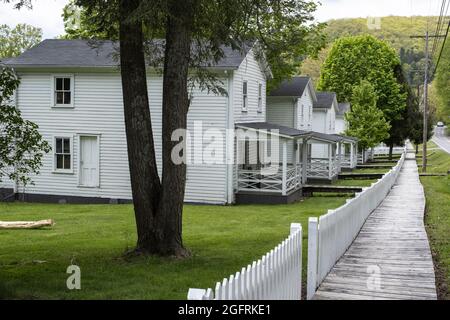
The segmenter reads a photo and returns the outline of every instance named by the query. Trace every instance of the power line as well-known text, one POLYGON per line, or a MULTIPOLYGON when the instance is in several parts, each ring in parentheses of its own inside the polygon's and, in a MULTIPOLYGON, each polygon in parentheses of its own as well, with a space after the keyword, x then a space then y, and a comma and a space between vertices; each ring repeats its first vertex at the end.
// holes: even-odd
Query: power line
POLYGON ((450 30, 450 21, 449 21, 447 29, 443 42, 438 59, 436 65, 435 65, 432 77, 433 79, 435 75, 437 70, 438 70, 439 63, 440 63, 443 52, 445 48, 446 43, 450 30))
MULTIPOLYGON (((441 26, 445 8, 446 4, 446 0, 442 0, 440 12, 437 22, 436 30, 435 34, 440 34, 441 26)), ((431 56, 433 57, 435 53, 435 51, 437 47, 437 42, 438 42, 437 38, 435 38, 433 43, 431 56)))

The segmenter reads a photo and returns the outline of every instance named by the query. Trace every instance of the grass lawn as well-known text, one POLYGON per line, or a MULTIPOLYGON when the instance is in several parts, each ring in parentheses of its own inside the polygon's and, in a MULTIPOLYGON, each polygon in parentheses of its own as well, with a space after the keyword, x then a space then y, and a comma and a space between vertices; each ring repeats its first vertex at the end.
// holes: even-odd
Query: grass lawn
POLYGON ((333 181, 333 185, 338 186, 342 186, 361 187, 367 187, 372 186, 370 185, 378 180, 374 179, 370 180, 354 179, 349 180, 345 179, 347 180, 338 180, 334 182, 333 181))
MULTIPOLYGON (((450 176, 444 177, 421 177, 421 181, 424 187, 426 195, 427 207, 426 218, 425 220, 437 271, 439 295, 441 299, 445 299, 450 300, 450 293, 448 289, 450 284, 450 176)), ((429 157, 428 161, 432 166, 428 168, 427 173, 446 173, 450 168, 450 155, 441 150, 437 150, 429 157)), ((430 142, 428 147, 433 147, 434 143, 430 142)))
POLYGON ((306 281, 307 222, 309 217, 322 215, 330 209, 344 205, 346 197, 315 197, 296 204, 275 206, 185 206, 183 231, 185 244, 192 252, 192 257, 185 260, 165 259, 152 257, 138 258, 128 261, 122 258, 124 252, 134 246, 136 238, 132 205, 62 205, 7 203, 0 203, 0 220, 34 220, 52 218, 57 222, 53 228, 40 230, 0 230, 0 298, 63 299, 185 299, 189 287, 205 288, 214 286, 216 282, 234 273, 272 249, 288 236, 291 222, 301 222, 304 231, 303 256, 303 280, 306 281), (81 290, 69 291, 66 287, 66 269, 71 263, 81 267, 81 290))

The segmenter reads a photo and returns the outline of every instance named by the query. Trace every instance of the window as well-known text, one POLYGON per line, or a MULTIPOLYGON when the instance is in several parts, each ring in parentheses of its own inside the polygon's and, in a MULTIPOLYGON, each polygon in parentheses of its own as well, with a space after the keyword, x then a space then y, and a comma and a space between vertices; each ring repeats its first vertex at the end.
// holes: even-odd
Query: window
POLYGON ((72 149, 71 138, 67 137, 56 137, 54 144, 54 153, 55 161, 54 167, 55 171, 60 172, 72 172, 72 149))
POLYGON ((54 100, 53 102, 54 106, 65 107, 69 107, 73 106, 73 76, 54 76, 54 100))
POLYGON ((303 126, 304 118, 304 105, 301 105, 301 122, 303 126))
POLYGON ((263 110, 263 101, 262 92, 263 88, 261 83, 259 83, 258 86, 258 112, 260 112, 260 114, 263 110))
POLYGON ((243 95, 242 99, 243 99, 242 111, 247 111, 248 105, 248 83, 249 82, 245 81, 243 83, 243 95))

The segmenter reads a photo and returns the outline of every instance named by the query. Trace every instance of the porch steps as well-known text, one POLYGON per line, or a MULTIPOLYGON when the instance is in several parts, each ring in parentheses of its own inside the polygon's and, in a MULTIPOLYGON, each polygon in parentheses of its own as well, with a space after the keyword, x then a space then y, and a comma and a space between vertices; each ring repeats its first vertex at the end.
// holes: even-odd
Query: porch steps
POLYGON ((375 165, 369 164, 365 165, 357 165, 357 169, 390 169, 395 165, 381 165, 373 164, 375 165))
POLYGON ((342 186, 320 185, 306 185, 304 186, 303 187, 303 194, 313 194, 314 192, 319 193, 353 193, 362 192, 363 188, 362 187, 352 186, 342 186))
POLYGON ((341 180, 349 180, 356 179, 365 180, 380 179, 384 176, 383 175, 382 173, 342 173, 338 175, 338 178, 341 180))

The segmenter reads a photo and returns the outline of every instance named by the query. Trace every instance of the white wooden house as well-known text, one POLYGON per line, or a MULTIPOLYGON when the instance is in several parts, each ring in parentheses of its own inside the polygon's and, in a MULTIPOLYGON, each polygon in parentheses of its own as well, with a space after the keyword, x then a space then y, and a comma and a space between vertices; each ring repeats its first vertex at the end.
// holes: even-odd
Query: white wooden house
MULTIPOLYGON (((84 40, 46 40, 16 58, 9 59, 3 63, 14 68, 22 80, 16 94, 16 104, 25 118, 38 124, 43 137, 53 146, 52 153, 45 156, 40 174, 32 178, 36 185, 29 185, 25 189, 10 182, 3 182, 0 186, 1 190, 11 190, 24 194, 27 201, 34 201, 80 203, 116 203, 127 202, 132 199, 124 122, 121 80, 116 57, 117 45, 109 41, 102 42, 94 48, 84 40)), ((205 161, 188 163, 185 201, 193 203, 225 204, 234 203, 237 184, 237 174, 233 159, 236 151, 234 137, 226 134, 227 129, 234 130, 235 124, 266 122, 266 79, 272 74, 253 47, 243 53, 224 47, 224 58, 210 68, 222 81, 229 96, 218 96, 212 93, 195 89, 192 93, 192 101, 188 115, 188 129, 194 132, 194 128, 200 129, 200 136, 208 136, 208 130, 218 130, 224 133, 224 139, 210 142, 216 150, 222 150, 223 160, 212 163, 205 161)), ((161 159, 162 75, 154 69, 147 68, 147 81, 158 168, 161 173, 161 159)), ((203 161, 210 156, 205 152, 203 161)))
POLYGON ((348 128, 348 124, 345 118, 345 114, 350 111, 350 103, 346 102, 344 103, 339 103, 338 105, 338 109, 336 113, 335 126, 335 132, 338 134, 344 134, 345 132, 348 128))
MULTIPOLYGON (((279 87, 271 92, 267 99, 267 121, 271 123, 285 126, 309 132, 307 140, 306 171, 307 179, 311 181, 330 181, 337 178, 342 166, 341 161, 345 160, 345 155, 338 152, 346 149, 339 147, 346 143, 354 144, 356 140, 335 134, 335 123, 334 102, 337 106, 336 94, 333 94, 329 106, 324 98, 323 94, 316 93, 312 80, 308 77, 295 77, 290 80, 283 82, 279 87), (322 105, 322 109, 317 107, 322 105)), ((294 159, 291 153, 296 151, 291 142, 288 146, 288 159, 294 159)))

